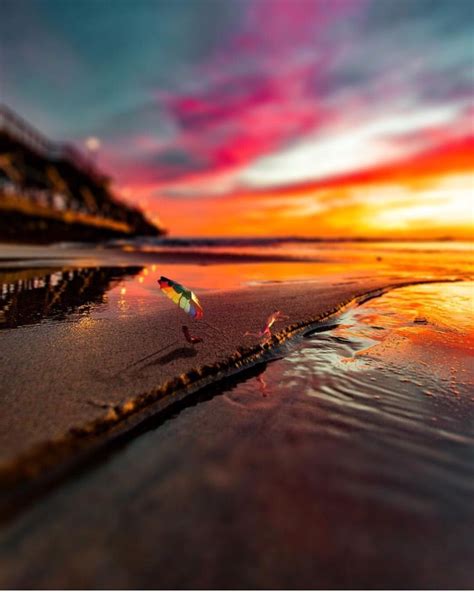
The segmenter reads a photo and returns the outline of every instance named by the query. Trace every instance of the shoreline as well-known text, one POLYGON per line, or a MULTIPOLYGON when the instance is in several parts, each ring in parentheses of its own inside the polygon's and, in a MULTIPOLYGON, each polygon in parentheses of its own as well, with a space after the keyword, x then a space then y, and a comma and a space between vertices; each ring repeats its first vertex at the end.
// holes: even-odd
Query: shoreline
MULTIPOLYGON (((204 389, 216 389, 230 380, 237 379, 240 373, 248 372, 255 366, 272 360, 286 343, 316 326, 352 308, 395 289, 413 285, 446 282, 461 282, 464 278, 413 279, 409 282, 405 279, 390 283, 386 282, 374 288, 357 292, 345 298, 341 298, 323 311, 315 315, 296 320, 274 334, 270 343, 263 346, 258 343, 245 346, 239 344, 232 354, 223 360, 216 360, 169 377, 150 390, 144 391, 112 405, 98 401, 94 409, 101 408, 105 411, 88 422, 71 426, 57 437, 44 440, 0 465, 0 482, 6 488, 0 510, 0 519, 11 516, 12 509, 22 507, 21 497, 28 499, 34 494, 24 491, 31 485, 39 487, 39 490, 66 477, 78 467, 94 462, 95 458, 130 436, 144 424, 161 415, 178 405, 184 405, 204 389)), ((282 286, 270 288, 270 292, 281 291, 282 286)), ((293 284, 287 290, 295 289, 293 284)))
POLYGON ((299 256, 280 253, 240 253, 229 250, 220 252, 208 250, 191 250, 184 248, 178 249, 166 248, 136 250, 114 246, 81 244, 33 245, 24 245, 0 243, 0 271, 28 267, 64 265, 75 267, 85 266, 126 265, 146 265, 159 259, 160 263, 209 265, 218 264, 275 263, 319 263, 326 260, 310 256, 299 256))

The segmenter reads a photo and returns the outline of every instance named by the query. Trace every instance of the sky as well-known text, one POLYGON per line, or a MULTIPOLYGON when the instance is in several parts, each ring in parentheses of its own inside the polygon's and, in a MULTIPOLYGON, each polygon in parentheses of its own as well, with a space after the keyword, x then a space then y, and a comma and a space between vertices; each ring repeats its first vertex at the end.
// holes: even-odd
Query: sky
POLYGON ((70 0, 0 0, 0 98, 54 140, 70 140, 85 151, 92 136, 101 142, 94 159, 114 179, 114 191, 125 200, 139 206, 174 235, 206 236, 211 235, 429 238, 472 236, 474 191, 474 2, 470 0, 70 0))

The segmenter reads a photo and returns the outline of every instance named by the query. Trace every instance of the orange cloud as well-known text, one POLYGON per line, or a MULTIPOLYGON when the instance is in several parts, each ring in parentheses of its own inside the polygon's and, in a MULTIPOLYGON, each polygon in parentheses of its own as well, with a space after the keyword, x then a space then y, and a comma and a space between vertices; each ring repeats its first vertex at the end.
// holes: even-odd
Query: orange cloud
MULTIPOLYGON (((412 188, 424 183, 430 179, 455 173, 474 171, 474 135, 468 135, 414 155, 388 164, 380 165, 351 173, 335 176, 312 182, 277 188, 278 195, 293 195, 306 194, 311 191, 325 189, 340 189, 350 187, 394 183, 412 188)), ((263 190, 257 193, 261 195, 270 193, 274 195, 274 191, 263 190)))
POLYGON ((197 199, 160 199, 157 204, 160 215, 175 234, 200 235, 282 235, 311 236, 380 236, 434 238, 444 234, 464 239, 472 236, 473 222, 472 189, 474 185, 473 136, 466 136, 418 154, 390 164, 308 183, 268 190, 197 199))

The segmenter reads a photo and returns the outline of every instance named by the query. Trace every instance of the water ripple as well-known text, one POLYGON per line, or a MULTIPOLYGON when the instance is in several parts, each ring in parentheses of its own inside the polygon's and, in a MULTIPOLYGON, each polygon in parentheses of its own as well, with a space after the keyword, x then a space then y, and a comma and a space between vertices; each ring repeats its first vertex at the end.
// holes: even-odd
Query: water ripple
POLYGON ((400 507, 428 511, 439 504, 457 509, 469 507, 474 493, 474 404, 472 395, 474 382, 473 358, 474 332, 472 319, 474 283, 436 284, 398 289, 342 315, 337 324, 309 332, 288 356, 269 365, 259 377, 237 386, 226 395, 227 400, 250 410, 274 410, 275 416, 283 416, 298 438, 312 440, 315 435, 331 443, 338 453, 330 456, 331 471, 337 473, 337 490, 357 496, 382 499, 400 507))

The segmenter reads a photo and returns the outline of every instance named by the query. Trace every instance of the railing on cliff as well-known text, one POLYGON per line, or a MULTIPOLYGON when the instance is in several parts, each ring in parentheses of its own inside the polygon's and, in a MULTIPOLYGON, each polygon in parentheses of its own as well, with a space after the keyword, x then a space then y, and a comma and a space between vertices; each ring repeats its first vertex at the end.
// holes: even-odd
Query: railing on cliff
POLYGON ((64 160, 72 163, 78 168, 88 175, 98 180, 106 179, 106 175, 100 172, 97 167, 72 145, 68 143, 54 142, 47 138, 32 125, 4 104, 0 104, 0 130, 21 142, 34 152, 47 159, 54 161, 64 160))
POLYGON ((0 153, 0 210, 4 219, 7 212, 15 212, 24 217, 61 221, 66 225, 76 223, 89 228, 104 229, 104 232, 151 235, 162 234, 163 230, 147 219, 138 209, 124 203, 114 196, 109 187, 109 178, 71 144, 51 141, 6 105, 0 103, 0 138, 4 140, 3 164, 0 153))

